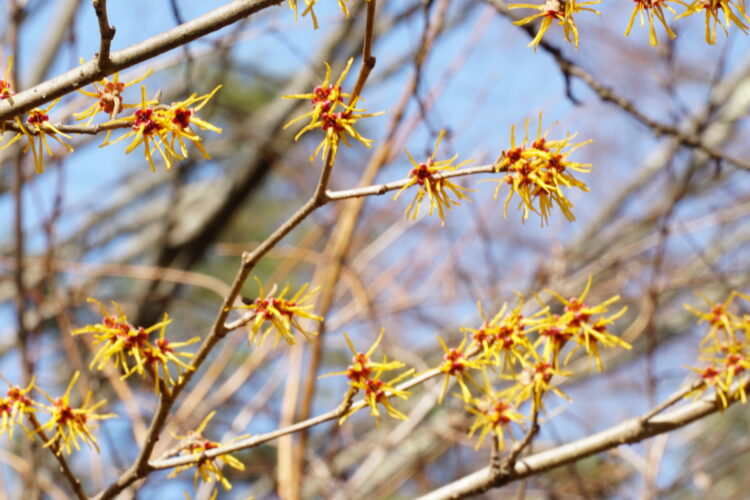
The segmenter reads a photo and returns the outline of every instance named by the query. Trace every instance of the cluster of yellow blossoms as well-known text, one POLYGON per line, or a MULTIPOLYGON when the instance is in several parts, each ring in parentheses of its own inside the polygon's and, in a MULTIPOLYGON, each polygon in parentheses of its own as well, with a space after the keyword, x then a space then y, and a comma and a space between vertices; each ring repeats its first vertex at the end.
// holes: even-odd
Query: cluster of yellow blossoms
POLYGON ((569 221, 576 220, 571 210, 573 205, 563 192, 562 188, 577 188, 583 191, 588 191, 586 184, 574 177, 573 172, 589 172, 592 165, 569 161, 568 156, 577 149, 591 142, 590 140, 574 144, 570 143, 578 134, 566 135, 564 139, 554 140, 546 139, 549 129, 542 133, 542 113, 538 118, 537 135, 533 142, 529 143, 529 126, 530 120, 526 120, 523 142, 519 145, 515 139, 515 126, 511 127, 510 148, 502 152, 496 164, 497 172, 504 171, 508 174, 499 183, 495 191, 495 199, 504 183, 511 187, 503 205, 506 218, 508 207, 514 194, 520 197, 519 208, 523 208, 522 220, 526 220, 530 212, 537 213, 541 218, 542 225, 546 224, 553 205, 557 205, 569 221))
MULTIPOLYGON (((205 159, 210 159, 196 130, 210 130, 219 134, 222 130, 196 116, 197 112, 211 99, 221 86, 217 87, 208 94, 200 96, 193 94, 188 99, 167 105, 161 104, 156 100, 146 100, 146 88, 141 86, 141 100, 139 104, 129 104, 124 101, 123 93, 126 88, 145 79, 150 73, 128 83, 120 81, 116 72, 111 82, 107 77, 94 83, 94 92, 80 91, 84 94, 97 100, 86 109, 73 115, 78 120, 85 120, 89 126, 95 117, 103 112, 109 119, 100 126, 107 131, 102 147, 132 137, 133 139, 126 149, 127 154, 143 144, 145 157, 152 171, 156 170, 153 158, 154 153, 158 151, 168 171, 174 162, 187 158, 186 141, 192 143, 200 152, 205 159), (131 130, 114 141, 109 141, 112 131, 119 128, 130 128, 131 130), (136 108, 132 115, 120 118, 115 117, 127 108, 136 108)), ((74 148, 60 138, 73 139, 60 129, 65 126, 52 124, 49 113, 58 102, 58 98, 42 109, 37 108, 30 110, 25 121, 18 117, 14 120, 18 130, 9 141, 0 146, 1 151, 24 137, 28 139, 23 154, 31 150, 36 171, 42 174, 44 167, 44 152, 50 157, 55 157, 47 138, 52 138, 71 153, 74 148)), ((15 93, 8 77, 12 62, 10 58, 5 80, 0 80, 0 99, 8 99, 15 93)))
POLYGON ((431 156, 421 163, 416 162, 407 149, 405 151, 413 167, 410 172, 408 182, 392 197, 395 201, 404 190, 418 184, 418 189, 414 198, 407 207, 405 211, 407 218, 417 219, 422 200, 426 197, 429 201, 429 216, 436 210, 441 220, 441 225, 445 225, 445 210, 449 210, 454 206, 458 206, 462 199, 470 201, 469 197, 464 193, 472 191, 448 180, 444 175, 458 169, 472 160, 466 160, 454 165, 453 163, 459 156, 455 155, 447 160, 435 161, 439 146, 445 134, 445 130, 441 130, 431 156))
MULTIPOLYGON (((614 312, 609 309, 620 297, 614 296, 598 304, 589 304, 586 300, 591 284, 590 278, 585 288, 579 296, 567 299, 548 291, 559 303, 552 306, 542 304, 540 309, 529 315, 523 313, 525 306, 523 297, 515 308, 509 310, 506 303, 492 318, 487 318, 479 304, 479 310, 484 322, 479 328, 463 328, 464 338, 455 348, 450 348, 438 337, 444 353, 443 360, 437 367, 413 376, 418 378, 430 373, 443 375, 444 381, 439 400, 444 398, 452 381, 457 382, 460 392, 454 394, 465 402, 467 410, 477 418, 470 429, 470 436, 479 431, 478 447, 488 433, 493 432, 502 446, 504 433, 511 423, 522 424, 526 418, 518 410, 527 402, 533 415, 543 409, 543 396, 551 391, 562 397, 568 398, 553 382, 554 377, 568 377, 574 372, 564 369, 578 351, 585 352, 589 360, 594 359, 597 369, 603 370, 600 348, 632 348, 629 344, 609 331, 609 327, 627 311, 625 306, 614 312), (494 388, 498 383, 504 387, 500 391, 494 388)), ((404 368, 403 362, 385 360, 374 362, 372 356, 383 337, 382 330, 375 343, 366 353, 356 352, 347 335, 346 339, 354 356, 347 371, 335 373, 348 376, 350 387, 365 394, 364 402, 372 409, 373 415, 378 416, 377 404, 384 406, 390 416, 405 418, 389 401, 390 397, 406 398, 409 394, 396 384, 412 374, 411 369, 388 381, 381 380, 384 372, 404 368)))
POLYGON ((155 391, 159 392, 160 382, 170 385, 176 384, 170 369, 170 363, 175 366, 178 374, 184 370, 190 370, 190 366, 183 361, 192 358, 192 353, 175 351, 175 349, 198 342, 201 338, 195 337, 183 342, 171 342, 165 338, 165 330, 171 321, 166 313, 163 320, 147 328, 134 326, 128 322, 127 317, 117 303, 113 303, 116 314, 110 314, 101 303, 92 298, 88 300, 98 305, 103 318, 101 322, 76 329, 70 332, 74 335, 94 333, 94 345, 101 345, 91 362, 90 369, 104 370, 110 360, 124 372, 123 378, 135 373, 141 375, 148 374, 154 378, 155 391), (152 338, 152 333, 159 331, 157 338, 152 338))
POLYGON ((285 297, 290 288, 287 284, 277 295, 275 284, 268 293, 264 292, 262 282, 256 277, 255 279, 259 287, 259 295, 255 300, 243 299, 246 303, 237 309, 248 309, 251 313, 249 318, 250 328, 248 339, 251 343, 254 339, 260 345, 270 333, 276 330, 275 348, 282 337, 289 345, 296 344, 292 328, 302 333, 309 341, 314 333, 307 331, 299 321, 303 318, 318 322, 322 321, 322 317, 311 313, 313 305, 305 303, 317 292, 318 288, 307 292, 308 284, 303 285, 292 297, 285 297))
POLYGON ((37 435, 43 436, 45 447, 50 447, 58 454, 64 452, 70 454, 73 448, 80 450, 79 440, 98 450, 97 442, 91 431, 93 421, 115 417, 115 414, 101 414, 94 412, 106 403, 106 399, 90 406, 92 392, 89 391, 80 407, 75 407, 70 404, 71 392, 79 377, 79 372, 75 372, 63 396, 53 398, 32 381, 25 389, 10 383, 1 375, 9 387, 5 397, 0 397, 0 435, 8 431, 9 437, 13 438, 13 432, 16 425, 20 426, 31 440, 37 435), (45 404, 32 399, 29 395, 34 390, 40 393, 48 400, 49 404, 45 404), (45 424, 40 424, 37 415, 44 414, 49 415, 49 419, 45 424), (24 424, 24 416, 28 421, 28 426, 24 424), (45 431, 51 431, 51 436, 47 435, 45 431))
POLYGON ((739 298, 750 303, 749 296, 732 291, 723 303, 715 303, 709 299, 703 298, 711 309, 705 313, 688 305, 684 306, 699 318, 699 323, 707 323, 708 329, 701 344, 701 354, 700 359, 707 364, 702 368, 689 368, 700 374, 701 385, 687 395, 698 398, 706 389, 713 388, 724 408, 732 400, 739 399, 742 403, 746 402, 746 382, 734 384, 737 376, 750 368, 750 315, 746 314, 740 316, 730 310, 733 302, 739 298))
MULTIPOLYGON (((346 371, 332 373, 325 376, 340 375, 346 375, 349 380, 350 387, 355 391, 361 391, 364 395, 365 402, 371 409, 371 414, 379 420, 380 414, 377 405, 382 405, 391 417, 404 420, 408 419, 405 415, 393 407, 389 399, 394 396, 403 399, 408 398, 409 392, 397 388, 395 384, 413 374, 413 369, 407 370, 391 380, 386 381, 381 378, 383 373, 387 371, 399 370, 405 366, 401 361, 389 361, 385 356, 381 362, 372 361, 372 356, 383 338, 384 332, 382 328, 376 340, 367 352, 358 352, 347 334, 344 334, 347 344, 353 355, 352 362, 346 371)), ((341 423, 357 409, 353 409, 340 418, 341 423)))
MULTIPOLYGON (((195 464, 182 465, 175 468, 168 478, 173 478, 183 471, 196 467, 194 478, 194 485, 197 489, 197 482, 199 478, 208 484, 214 480, 221 484, 225 490, 230 490, 232 486, 222 470, 222 463, 240 471, 245 469, 244 464, 235 457, 229 454, 223 454, 214 458, 203 457, 195 464)), ((218 443, 207 439, 202 435, 205 428, 216 412, 212 411, 197 427, 186 435, 173 435, 174 438, 180 440, 180 443, 174 451, 170 452, 165 456, 184 455, 201 456, 206 451, 220 447, 218 443)), ((236 439, 246 437, 242 436, 236 439)))
MULTIPOLYGON (((690 3, 679 0, 635 0, 635 5, 624 34, 629 35, 637 16, 642 27, 648 22, 650 44, 654 46, 658 43, 655 24, 661 24, 670 38, 674 39, 676 34, 670 27, 666 18, 665 9, 674 15, 675 20, 697 14, 705 14, 705 38, 708 44, 715 44, 717 27, 721 27, 727 35, 730 24, 736 25, 743 33, 748 34, 750 19, 746 13, 744 0, 694 0, 690 3), (670 4, 679 5, 685 8, 684 12, 677 14, 670 4), (723 23, 720 17, 724 18, 723 23)), ((538 32, 529 45, 536 48, 547 30, 555 22, 562 26, 566 40, 574 44, 577 50, 579 43, 579 36, 573 15, 585 10, 600 15, 601 13, 586 6, 601 3, 601 0, 578 2, 574 0, 547 0, 542 4, 509 4, 510 9, 526 8, 538 10, 538 13, 519 20, 513 23, 519 25, 529 23, 538 18, 542 19, 538 32)))
POLYGON ((287 95, 283 98, 311 100, 312 108, 309 112, 293 119, 284 126, 284 130, 301 119, 310 118, 310 122, 296 134, 295 141, 308 131, 320 128, 326 135, 310 157, 312 162, 321 150, 324 160, 332 165, 335 161, 340 140, 350 148, 347 135, 358 140, 369 149, 373 140, 364 138, 352 126, 361 118, 377 116, 383 113, 366 114, 364 109, 355 107, 360 96, 352 96, 342 91, 342 85, 351 67, 353 59, 349 59, 343 72, 335 83, 330 83, 331 67, 325 62, 326 70, 324 81, 310 93, 287 95), (345 102, 345 98, 349 98, 349 103, 345 102))

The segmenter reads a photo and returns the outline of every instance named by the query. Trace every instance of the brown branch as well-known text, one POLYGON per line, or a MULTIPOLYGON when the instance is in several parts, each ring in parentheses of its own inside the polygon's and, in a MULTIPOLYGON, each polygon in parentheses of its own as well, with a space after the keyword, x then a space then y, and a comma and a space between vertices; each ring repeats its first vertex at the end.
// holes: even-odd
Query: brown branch
POLYGON ((376 63, 376 59, 372 54, 372 50, 374 30, 376 6, 376 0, 369 0, 367 7, 366 24, 365 29, 364 42, 362 60, 362 65, 355 85, 350 97, 349 104, 353 105, 359 97, 364 86, 370 74, 376 63))
MULTIPOLYGON (((305 430, 329 421, 338 419, 345 415, 354 413, 369 406, 363 399, 352 403, 355 393, 350 390, 345 397, 344 402, 335 409, 320 415, 299 422, 292 425, 263 434, 257 435, 206 451, 199 455, 178 457, 166 460, 156 460, 148 464, 149 470, 165 469, 199 462, 201 460, 213 458, 222 455, 252 448, 281 437, 305 430)), ((433 368, 422 373, 397 386, 395 390, 404 391, 445 373, 438 368, 433 368)), ((469 356, 475 355, 481 351, 476 351, 469 356)))
POLYGON ((539 409, 536 403, 534 401, 533 405, 531 422, 529 428, 521 441, 515 443, 508 457, 505 458, 502 463, 495 467, 496 473, 503 474, 507 474, 514 469, 517 460, 520 455, 529 445, 540 429, 538 421, 539 413, 539 409))
MULTIPOLYGON (((95 135, 103 131, 130 128, 132 123, 114 122, 111 121, 96 125, 68 125, 60 123, 52 125, 59 131, 68 134, 95 135)), ((4 129, 7 131, 24 132, 15 121, 5 122, 4 129)), ((29 127, 24 130, 34 135, 38 135, 38 132, 29 127)), ((54 134, 54 131, 43 126, 47 134, 54 134)))
POLYGON ((206 451, 199 454, 154 461, 148 466, 153 470, 167 469, 195 463, 222 455, 258 446, 270 441, 323 423, 341 418, 354 408, 358 410, 367 405, 361 402, 358 407, 352 403, 356 390, 349 389, 342 403, 335 409, 320 415, 278 430, 237 441, 233 443, 206 451))
MULTIPOLYGON (((368 196, 379 195, 402 188, 411 180, 411 177, 396 181, 346 190, 332 191, 328 191, 327 198, 332 201, 354 198, 360 198, 368 196)), ((433 179, 438 179, 460 177, 483 173, 496 173, 495 165, 491 164, 487 164, 482 166, 470 167, 433 175, 433 179)))
POLYGON ((100 70, 105 71, 111 66, 110 51, 111 44, 116 32, 116 28, 110 25, 108 20, 106 0, 93 0, 92 3, 98 20, 100 35, 100 49, 96 56, 98 65, 100 70))
POLYGON ((107 68, 100 68, 98 60, 90 61, 60 75, 13 96, 13 104, 6 100, 0 102, 0 120, 7 120, 116 72, 133 66, 216 31, 241 19, 269 7, 281 4, 283 0, 235 0, 193 20, 134 45, 110 54, 110 63, 107 68))
MULTIPOLYGON (((642 416, 630 419, 609 429, 555 448, 529 456, 515 464, 513 468, 505 473, 499 472, 491 467, 486 467, 423 496, 419 500, 457 499, 472 496, 551 469, 577 461, 604 451, 616 448, 621 445, 639 442, 651 437, 678 429, 723 409, 721 401, 714 397, 693 402, 660 416, 647 418, 654 410, 642 416)), ((740 384, 746 388, 750 385, 750 378, 740 384)), ((734 404, 737 400, 730 400, 729 405, 734 404)), ((671 402, 674 397, 670 397, 666 402, 671 402)))

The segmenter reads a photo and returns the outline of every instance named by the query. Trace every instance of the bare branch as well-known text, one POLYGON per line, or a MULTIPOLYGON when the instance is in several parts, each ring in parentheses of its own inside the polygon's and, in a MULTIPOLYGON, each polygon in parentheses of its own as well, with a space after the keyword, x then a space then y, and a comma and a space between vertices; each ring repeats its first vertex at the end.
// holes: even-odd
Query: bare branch
MULTIPOLYGON (((421 497, 420 500, 457 499, 479 494, 493 488, 497 488, 514 481, 540 473, 617 447, 624 444, 632 444, 680 428, 723 409, 722 403, 715 397, 693 402, 663 415, 649 419, 644 418, 651 414, 653 410, 645 415, 628 420, 609 429, 561 446, 529 456, 519 462, 506 474, 499 473, 491 467, 486 467, 421 497)), ((742 385, 746 387, 750 384, 748 380, 743 380, 742 385)), ((737 400, 730 400, 729 405, 733 404, 737 400)))
POLYGON ((100 35, 100 49, 96 56, 100 71, 106 71, 111 64, 110 57, 110 47, 116 31, 115 27, 110 25, 108 20, 106 0, 93 0, 93 6, 98 20, 100 35))
POLYGON ((100 68, 98 60, 90 61, 63 74, 13 96, 12 103, 8 100, 0 101, 0 120, 6 120, 57 98, 116 72, 133 66, 216 31, 241 19, 269 7, 281 4, 283 0, 235 0, 228 4, 218 8, 198 18, 122 50, 110 54, 110 63, 107 68, 100 68))

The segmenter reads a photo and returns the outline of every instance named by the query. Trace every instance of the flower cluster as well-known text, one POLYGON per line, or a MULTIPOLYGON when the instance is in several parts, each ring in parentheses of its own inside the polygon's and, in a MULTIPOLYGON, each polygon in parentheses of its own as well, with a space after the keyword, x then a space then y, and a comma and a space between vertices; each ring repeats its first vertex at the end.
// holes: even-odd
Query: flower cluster
POLYGON ((518 405, 508 398, 506 392, 500 391, 493 391, 489 385, 485 387, 484 395, 480 398, 472 397, 467 400, 466 410, 477 417, 469 430, 469 438, 479 429, 479 435, 475 446, 478 450, 488 433, 492 432, 497 437, 499 448, 504 449, 504 437, 506 429, 510 432, 510 423, 522 425, 526 417, 517 411, 518 405))
POLYGON ((47 393, 37 388, 51 404, 42 406, 50 415, 50 419, 46 424, 42 425, 40 429, 53 431, 52 435, 44 446, 48 447, 54 445, 58 447, 57 453, 64 451, 69 454, 71 453, 71 446, 78 450, 80 449, 78 441, 80 439, 98 451, 97 442, 90 430, 91 421, 112 418, 116 416, 115 414, 99 414, 94 411, 105 404, 106 399, 89 406, 92 392, 88 392, 81 407, 77 408, 70 405, 70 394, 72 389, 79 377, 80 372, 75 372, 63 396, 55 398, 50 397, 47 393))
MULTIPOLYGON (((384 372, 404 368, 404 363, 397 361, 389 361, 385 356, 381 362, 372 361, 372 356, 383 338, 384 331, 382 328, 376 340, 367 352, 358 352, 347 334, 344 334, 347 343, 353 355, 352 362, 346 371, 332 373, 324 376, 341 375, 347 375, 351 389, 364 392, 364 401, 371 409, 371 414, 379 420, 380 414, 378 407, 379 403, 385 408, 388 415, 394 418, 405 420, 406 416, 393 407, 389 399, 393 396, 404 399, 410 396, 408 392, 397 388, 395 384, 412 374, 414 370, 408 370, 390 381, 386 381, 381 378, 384 372)), ((339 421, 343 422, 355 410, 350 410, 339 421)))
POLYGON ((453 163, 459 155, 455 155, 447 160, 435 161, 439 146, 445 134, 445 130, 441 130, 432 153, 423 163, 417 163, 407 149, 405 151, 413 167, 410 172, 408 181, 394 196, 394 201, 406 189, 415 185, 419 186, 416 195, 407 207, 405 213, 408 218, 417 219, 422 200, 426 197, 429 201, 429 216, 436 210, 441 220, 441 225, 445 225, 445 210, 449 210, 454 206, 458 206, 462 199, 471 201, 465 193, 473 191, 456 184, 447 179, 444 175, 449 172, 454 171, 472 160, 467 160, 454 165, 453 163))
POLYGON ((502 445, 502 433, 513 423, 521 424, 523 417, 517 410, 528 402, 533 414, 544 408, 543 397, 550 391, 567 400, 568 398, 553 381, 572 375, 573 371, 564 369, 577 351, 585 352, 589 360, 593 358, 599 371, 603 368, 599 349, 616 347, 630 349, 630 344, 608 331, 608 327, 626 312, 625 306, 612 314, 608 308, 620 298, 616 295, 598 304, 592 304, 586 300, 591 286, 591 278, 580 295, 567 299, 551 291, 547 291, 558 300, 558 304, 544 305, 537 310, 524 315, 525 304, 522 296, 517 306, 511 309, 505 304, 491 319, 486 316, 480 304, 479 311, 483 321, 479 328, 463 328, 464 340, 455 348, 450 349, 440 340, 444 353, 444 360, 436 369, 446 375, 441 397, 446 393, 450 378, 455 378, 461 390, 456 395, 465 402, 468 411, 477 416, 469 434, 481 429, 479 436, 480 443, 489 432, 494 432, 502 445), (493 380, 506 386, 500 390, 493 389, 493 380), (477 382, 479 375, 484 381, 483 385, 477 382), (472 340, 467 346, 467 336, 472 340))
POLYGON ((537 135, 535 140, 529 144, 528 130, 530 120, 526 119, 524 139, 520 145, 516 144, 515 135, 515 126, 511 127, 510 148, 502 152, 496 163, 496 170, 508 172, 503 179, 495 180, 498 184, 494 194, 496 199, 504 183, 511 187, 504 203, 504 213, 507 218, 507 209, 515 193, 521 198, 518 206, 523 208, 522 220, 528 218, 530 211, 540 215, 542 225, 547 223, 553 205, 557 205, 569 221, 575 220, 572 210, 573 205, 563 192, 563 188, 577 188, 583 191, 588 191, 586 184, 574 177, 573 172, 585 173, 591 171, 591 165, 571 161, 567 158, 577 149, 593 141, 589 140, 575 144, 571 143, 577 134, 566 134, 565 139, 547 140, 548 129, 542 133, 542 115, 540 112, 538 120, 537 135))
POLYGON ((88 301, 97 304, 103 317, 102 322, 76 329, 70 332, 74 335, 89 333, 94 333, 94 345, 102 344, 91 362, 90 368, 104 369, 110 360, 122 369, 125 377, 135 373, 142 375, 146 372, 154 377, 155 391, 159 391, 159 381, 173 385, 175 381, 171 373, 169 363, 174 364, 178 374, 191 368, 184 360, 192 358, 192 353, 176 352, 175 349, 198 342, 201 338, 195 337, 183 342, 171 342, 165 338, 165 330, 171 321, 165 313, 163 320, 147 328, 132 326, 118 304, 113 302, 116 314, 110 314, 100 302, 89 297, 88 301), (157 338, 153 339, 151 333, 159 332, 157 338))
MULTIPOLYGON (((5 149, 23 137, 27 137, 27 143, 21 152, 26 153, 31 149, 36 172, 42 174, 44 167, 44 153, 53 158, 54 154, 46 137, 51 137, 69 151, 73 152, 73 147, 63 141, 59 136, 69 139, 73 139, 50 122, 48 113, 57 103, 60 99, 55 99, 45 109, 34 108, 29 112, 24 124, 20 117, 16 116, 15 121, 19 131, 15 134, 11 140, 0 146, 0 151, 5 149)), ((2 92, 10 92, 9 87, 3 85, 2 92)))
MULTIPOLYGON (((241 471, 245 469, 244 464, 235 457, 227 453, 211 458, 201 457, 197 464, 182 465, 175 468, 167 478, 172 478, 184 471, 196 466, 194 481, 196 488, 199 477, 206 483, 216 480, 228 491, 233 487, 222 471, 222 463, 241 471)), ((206 439, 203 435, 204 429, 215 414, 213 410, 200 424, 197 428, 184 436, 174 435, 175 439, 180 439, 181 443, 173 454, 178 454, 200 456, 206 451, 220 447, 218 443, 206 439)))
POLYGON ((206 160, 211 158, 202 145, 201 138, 193 127, 202 130, 210 130, 219 134, 223 131, 195 115, 208 102, 221 87, 220 84, 209 93, 201 96, 193 93, 187 100, 175 102, 168 106, 160 104, 155 100, 147 100, 145 86, 141 86, 141 101, 134 113, 130 116, 112 120, 110 124, 129 124, 132 130, 109 143, 109 133, 102 146, 106 146, 132 137, 132 140, 125 150, 128 154, 140 146, 144 146, 144 154, 152 171, 156 170, 152 155, 157 151, 163 160, 167 170, 171 169, 175 160, 179 161, 187 157, 186 140, 192 143, 206 160))
POLYGON ((13 437, 14 426, 18 425, 22 427, 30 439, 34 439, 36 435, 41 435, 45 440, 44 447, 51 447, 58 455, 63 452, 70 454, 73 448, 80 450, 80 440, 98 451, 97 441, 91 431, 93 421, 112 418, 117 415, 96 413, 97 409, 106 403, 106 400, 90 405, 92 393, 89 391, 80 407, 71 406, 71 392, 79 377, 79 372, 75 372, 63 396, 54 398, 35 384, 33 380, 25 389, 12 384, 0 374, 0 376, 9 386, 6 396, 0 398, 0 436, 8 430, 9 438, 13 437), (35 390, 40 393, 48 400, 49 405, 31 399, 30 393, 35 390), (37 418, 40 413, 48 415, 50 419, 42 425, 37 418), (28 418, 30 424, 28 427, 23 423, 24 417, 28 418), (47 436, 45 431, 50 431, 51 435, 47 436))
POLYGON ((292 327, 301 333, 310 341, 314 333, 306 331, 299 321, 304 318, 319 322, 324 319, 320 316, 316 315, 311 312, 313 305, 305 303, 317 292, 318 287, 308 292, 308 284, 303 285, 292 297, 287 298, 286 294, 291 290, 288 284, 277 294, 275 284, 266 295, 261 281, 256 277, 255 279, 259 287, 259 296, 253 300, 242 299, 247 302, 237 308, 250 310, 251 314, 248 318, 251 325, 248 340, 252 342, 254 338, 258 344, 262 343, 271 331, 275 330, 277 334, 274 344, 274 348, 282 337, 290 345, 295 343, 292 327))
POLYGON ((699 323, 707 323, 707 330, 701 345, 701 360, 705 362, 704 368, 689 368, 700 374, 701 385, 687 395, 698 397, 709 388, 713 388, 723 407, 727 406, 730 400, 739 399, 744 403, 746 399, 745 383, 734 385, 737 376, 750 368, 750 315, 746 314, 740 316, 732 311, 732 303, 739 298, 750 303, 750 297, 733 290, 723 303, 716 303, 707 298, 703 298, 709 307, 709 311, 701 311, 688 305, 684 306, 699 318, 699 323))
POLYGON ((356 107, 358 96, 351 99, 350 95, 342 91, 342 85, 350 69, 353 59, 349 59, 345 68, 341 75, 335 83, 330 84, 331 68, 326 62, 326 73, 323 83, 315 88, 312 93, 298 94, 282 96, 286 98, 311 100, 312 110, 300 116, 293 119, 285 125, 284 129, 301 120, 309 118, 310 122, 295 135, 295 142, 308 131, 320 128, 326 135, 310 157, 310 162, 314 160, 321 151, 326 162, 334 164, 340 140, 350 147, 347 136, 357 139, 369 149, 373 141, 362 136, 352 127, 359 119, 379 115, 383 112, 366 114, 364 109, 356 107), (349 96, 349 104, 344 101, 349 96))
POLYGON ((511 9, 523 8, 534 9, 540 12, 514 22, 514 24, 519 25, 527 24, 538 18, 542 18, 541 24, 536 35, 528 46, 536 48, 549 27, 557 20, 558 25, 563 27, 565 39, 569 42, 574 43, 575 48, 578 49, 579 41, 579 36, 577 27, 573 18, 573 15, 579 12, 586 11, 601 15, 600 11, 585 6, 601 3, 601 0, 588 1, 577 3, 576 0, 546 0, 544 4, 539 5, 535 4, 511 4, 507 7, 511 9))
POLYGON ((28 395, 34 387, 34 380, 25 388, 18 387, 13 385, 0 374, 9 387, 5 397, 0 397, 0 436, 7 431, 11 440, 13 436, 15 425, 23 426, 23 419, 25 414, 35 412, 34 404, 28 395))
MULTIPOLYGON (((705 17, 705 38, 708 44, 715 45, 717 28, 720 27, 728 35, 728 27, 733 23, 746 35, 750 30, 750 18, 745 11, 745 0, 693 0, 688 2, 681 0, 634 0, 635 5, 626 27, 625 36, 629 36, 637 16, 642 27, 648 23, 650 45, 656 46, 658 42, 655 25, 660 24, 671 40, 677 36, 670 26, 665 10, 674 15, 675 20, 702 13, 705 17), (673 5, 678 5, 686 9, 679 14, 674 10, 673 5)), ((538 13, 516 21, 515 25, 523 25, 541 18, 541 23, 538 32, 529 45, 536 49, 545 33, 555 21, 562 26, 566 40, 574 44, 578 48, 579 36, 573 15, 584 10, 600 15, 601 13, 587 6, 601 3, 601 0, 578 2, 574 0, 547 0, 542 4, 509 4, 510 9, 524 8, 538 10, 538 13)))

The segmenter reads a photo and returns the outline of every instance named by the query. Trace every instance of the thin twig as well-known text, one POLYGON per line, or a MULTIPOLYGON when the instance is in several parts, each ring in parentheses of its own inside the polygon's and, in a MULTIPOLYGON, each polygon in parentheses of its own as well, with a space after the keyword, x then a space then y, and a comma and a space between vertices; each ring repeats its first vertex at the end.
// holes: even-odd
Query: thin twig
POLYGON ((111 44, 116 32, 116 28, 110 25, 108 20, 106 0, 93 0, 93 6, 98 20, 100 35, 100 49, 96 56, 98 65, 100 70, 105 71, 111 66, 110 51, 111 44))
POLYGON ((358 77, 350 97, 349 104, 353 105, 359 97, 364 86, 370 74, 376 63, 376 59, 372 54, 372 50, 374 30, 376 6, 376 0, 370 0, 367 6, 367 11, 363 50, 362 63, 358 77))
POLYGON ((539 406, 534 402, 533 405, 531 422, 528 430, 522 440, 516 443, 513 447, 509 455, 505 458, 498 471, 501 474, 507 474, 514 469, 517 460, 520 455, 529 445, 540 429, 538 421, 539 413, 539 406))
MULTIPOLYGON (((129 128, 133 125, 131 123, 115 122, 111 121, 96 125, 67 125, 62 123, 58 123, 53 125, 56 129, 63 133, 74 134, 95 135, 103 131, 129 128)), ((4 129, 7 131, 24 132, 15 121, 5 122, 4 129)), ((25 131, 35 136, 40 133, 30 127, 24 129, 25 131)), ((48 134, 56 133, 46 125, 42 125, 42 129, 48 134)))
MULTIPOLYGON (((346 190, 330 191, 327 194, 327 198, 332 201, 353 198, 360 198, 368 196, 379 195, 402 188, 410 181, 410 177, 404 179, 387 183, 346 190)), ((435 174, 431 177, 436 180, 441 179, 468 176, 481 173, 497 173, 495 165, 489 164, 473 167, 435 174)))
POLYGON ((663 402, 641 417, 645 426, 654 416, 656 416, 683 399, 688 394, 696 390, 705 385, 704 380, 697 380, 687 387, 676 392, 663 402))

